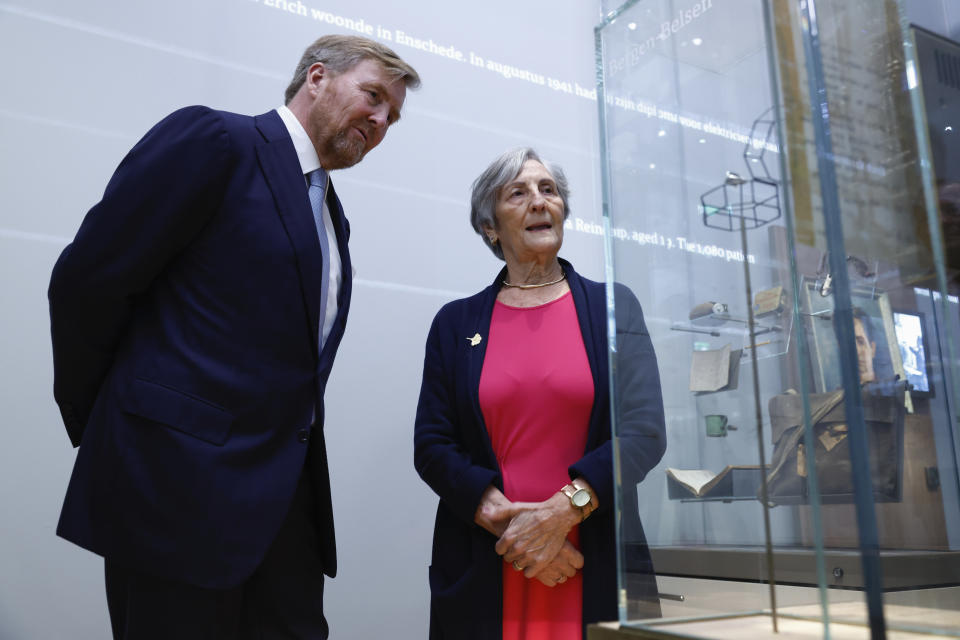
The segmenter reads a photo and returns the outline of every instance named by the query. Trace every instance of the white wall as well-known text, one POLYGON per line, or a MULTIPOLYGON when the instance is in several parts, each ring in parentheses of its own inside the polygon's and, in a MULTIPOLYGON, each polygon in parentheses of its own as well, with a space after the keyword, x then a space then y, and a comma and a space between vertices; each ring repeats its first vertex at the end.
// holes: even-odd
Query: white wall
MULTIPOLYGON (((260 113, 276 106, 302 49, 319 34, 351 31, 309 16, 311 8, 385 29, 396 38, 396 30, 474 55, 570 84, 541 85, 396 43, 394 48, 422 72, 424 88, 409 95, 403 120, 360 166, 334 176, 353 228, 352 252, 358 272, 349 326, 328 390, 327 440, 330 452, 340 558, 340 577, 328 583, 326 607, 334 638, 425 638, 428 615, 427 567, 435 499, 412 469, 412 425, 421 369, 423 340, 434 312, 447 300, 485 287, 500 266, 467 225, 469 184, 494 156, 509 147, 530 144, 565 167, 573 188, 572 217, 587 223, 601 222, 595 102, 574 92, 594 88, 593 26, 597 20, 597 3, 574 0, 489 0, 483 3, 381 2, 374 0, 302 0, 307 17, 274 7, 280 0, 130 1, 14 0, 0 2, 0 48, 4 61, 4 88, 0 95, 0 356, 0 404, 4 409, 0 461, 0 639, 97 639, 109 636, 100 559, 55 537, 54 528, 74 457, 54 406, 45 290, 52 265, 126 151, 154 122, 176 107, 198 103, 245 113, 260 113)), ((588 277, 602 276, 602 245, 597 235, 569 229, 563 253, 588 277)), ((931 0, 923 16, 924 26, 957 38, 958 17, 951 0, 931 0)), ((650 319, 668 323, 670 302, 640 297, 650 319)))
MULTIPOLYGON (((0 458, 0 639, 101 639, 109 635, 100 558, 56 538, 54 531, 74 456, 53 401, 46 289, 52 265, 100 194, 120 158, 153 123, 176 107, 199 103, 244 113, 261 113, 277 106, 303 48, 321 34, 353 31, 273 7, 268 0, 131 2, 116 0, 16 0, 0 3, 0 47, 4 60, 4 89, 0 95, 0 298, 4 312, 0 318, 0 398, 5 412, 0 458)), ((498 153, 528 143, 567 169, 573 188, 572 211, 598 223, 596 102, 394 42, 394 49, 421 71, 423 89, 409 94, 403 120, 359 167, 333 175, 353 229, 351 248, 357 275, 349 326, 327 391, 327 427, 340 557, 340 576, 328 582, 326 608, 334 638, 424 638, 428 622, 427 568, 436 499, 412 467, 412 430, 426 333, 434 313, 447 300, 485 287, 501 267, 468 226, 469 183, 498 153)), ((592 86, 594 3, 571 1, 455 3, 303 0, 303 6, 410 36, 567 82, 592 86)), ((570 232, 563 253, 590 277, 602 275, 601 241, 595 236, 570 232)))

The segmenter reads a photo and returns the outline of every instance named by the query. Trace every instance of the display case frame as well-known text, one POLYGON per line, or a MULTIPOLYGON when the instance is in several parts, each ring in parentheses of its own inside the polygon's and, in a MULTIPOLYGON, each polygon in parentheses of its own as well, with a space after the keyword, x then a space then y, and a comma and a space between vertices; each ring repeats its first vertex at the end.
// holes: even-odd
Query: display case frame
MULTIPOLYGON (((737 619, 776 633, 784 620, 816 638, 862 629, 878 639, 888 631, 960 636, 960 624, 945 613, 960 600, 957 441, 956 341, 936 194, 912 32, 896 1, 779 0, 729 3, 632 0, 609 10, 595 30, 603 212, 611 336, 615 335, 613 281, 628 285, 641 301, 661 365, 669 446, 664 461, 638 486, 619 487, 616 508, 639 508, 660 585, 664 618, 641 620, 643 606, 632 598, 630 567, 620 561, 620 628, 655 637, 710 637, 710 621, 737 619), (931 395, 903 393, 895 400, 905 417, 895 429, 895 491, 876 492, 876 459, 876 412, 861 387, 867 385, 890 398, 882 383, 906 378, 893 328, 893 309, 932 316, 931 395), (767 468, 782 442, 767 406, 785 392, 799 395, 796 447, 816 455, 794 454, 805 492, 794 501, 772 500, 766 473, 752 495, 737 470, 767 468), (705 590, 734 582, 763 587, 729 607, 705 607, 683 616, 683 596, 664 587, 671 580, 699 580, 705 590), (818 486, 839 442, 849 491, 838 495, 818 486), (903 200, 876 207, 877 221, 864 218, 876 187, 907 191, 908 215, 895 215, 903 200), (755 317, 757 290, 782 292, 786 303, 773 321, 755 317), (674 240, 681 250, 673 253, 623 241, 637 228, 674 240), (727 368, 731 317, 740 312, 745 318, 738 369, 727 368), (844 419, 826 429, 813 397, 834 391, 844 419), (698 496, 679 480, 701 470, 709 492, 698 496), (711 420, 740 425, 722 441, 710 435, 711 420), (837 62, 857 44, 868 48, 877 60, 855 53, 848 69, 837 62), (786 333, 773 348, 762 338, 765 325, 786 333), (743 31, 714 43, 701 34, 726 34, 735 19, 743 31), (884 114, 890 122, 872 141, 865 131, 884 114), (923 518, 937 534, 908 526, 911 517, 923 518), (732 96, 708 90, 721 77, 732 96), (852 28, 856 10, 872 16, 852 28), (758 178, 769 191, 758 197, 753 187, 758 178), (902 592, 914 598, 904 605, 890 594, 902 592), (773 202, 777 215, 756 215, 773 202), (709 141, 716 156, 698 153, 709 141), (879 144, 892 155, 873 155, 879 144), (872 341, 883 355, 869 355, 872 341), (774 105, 765 111, 757 95, 774 105), (688 377, 681 362, 693 363, 688 377), (733 144, 741 146, 739 167, 733 144)), ((624 408, 613 397, 614 436, 624 408)), ((616 346, 611 340, 611 376, 617 377, 616 346)))

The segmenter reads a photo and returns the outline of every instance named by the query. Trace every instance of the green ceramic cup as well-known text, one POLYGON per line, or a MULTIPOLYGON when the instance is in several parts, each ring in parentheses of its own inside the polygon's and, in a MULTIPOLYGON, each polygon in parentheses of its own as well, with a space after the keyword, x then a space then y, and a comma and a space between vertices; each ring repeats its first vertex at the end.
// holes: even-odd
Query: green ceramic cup
POLYGON ((726 437, 727 433, 728 419, 726 415, 712 414, 705 416, 706 434, 709 437, 726 437))

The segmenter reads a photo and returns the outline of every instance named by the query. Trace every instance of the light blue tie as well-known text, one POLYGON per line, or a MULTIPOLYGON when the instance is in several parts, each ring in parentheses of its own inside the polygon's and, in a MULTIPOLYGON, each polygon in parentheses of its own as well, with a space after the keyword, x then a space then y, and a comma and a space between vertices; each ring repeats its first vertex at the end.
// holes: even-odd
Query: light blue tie
POLYGON ((320 302, 318 341, 319 349, 322 350, 324 341, 323 328, 325 320, 329 282, 330 259, 328 238, 323 219, 323 206, 328 174, 320 168, 308 173, 309 183, 308 195, 311 205, 318 234, 322 253, 321 293, 320 302))

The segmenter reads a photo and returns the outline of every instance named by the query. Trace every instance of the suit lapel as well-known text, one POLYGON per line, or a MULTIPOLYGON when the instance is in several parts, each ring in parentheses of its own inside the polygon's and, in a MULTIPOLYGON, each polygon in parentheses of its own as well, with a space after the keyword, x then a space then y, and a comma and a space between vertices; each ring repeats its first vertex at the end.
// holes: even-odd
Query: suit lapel
POLYGON ((346 319, 352 293, 352 265, 349 252, 348 243, 349 237, 347 221, 331 180, 328 184, 328 190, 326 196, 326 203, 330 211, 338 246, 341 265, 341 283, 337 301, 337 313, 334 324, 326 341, 321 356, 321 362, 330 351, 335 352, 345 330, 346 319))
POLYGON ((489 462, 495 469, 499 468, 482 412, 479 399, 479 386, 489 337, 493 308, 499 288, 496 284, 505 272, 505 267, 493 285, 485 289, 479 300, 479 308, 465 319, 462 335, 457 337, 465 342, 468 382, 471 406, 477 424, 481 425, 482 437, 488 453, 489 462), (481 339, 475 346, 471 346, 468 340, 478 334, 481 339))
POLYGON ((315 351, 317 350, 322 266, 322 257, 315 223, 307 194, 306 185, 293 143, 280 117, 274 110, 255 118, 257 128, 265 138, 265 142, 257 147, 257 154, 264 176, 273 196, 277 211, 294 251, 300 277, 301 289, 315 351))

